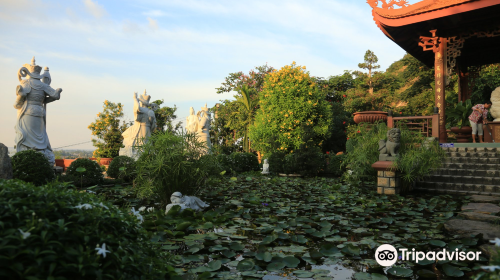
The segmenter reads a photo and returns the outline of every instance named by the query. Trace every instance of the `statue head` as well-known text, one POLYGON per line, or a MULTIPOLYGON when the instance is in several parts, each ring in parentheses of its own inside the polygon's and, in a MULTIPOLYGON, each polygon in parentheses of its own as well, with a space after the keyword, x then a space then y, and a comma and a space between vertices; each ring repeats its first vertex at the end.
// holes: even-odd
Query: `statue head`
POLYGON ((400 143, 401 133, 400 129, 398 128, 393 128, 389 130, 388 129, 387 135, 388 141, 390 141, 396 143, 400 143))
POLYGON ((195 113, 195 111, 193 107, 190 107, 190 115, 194 115, 195 113))
POLYGON ((154 103, 150 103, 150 106, 151 110, 155 111, 158 110, 159 106, 158 104, 154 103))
POLYGON ((141 107, 147 107, 151 104, 149 102, 151 97, 151 96, 146 94, 146 90, 144 90, 144 93, 138 98, 140 103, 141 103, 141 107))
POLYGON ((41 73, 42 67, 37 65, 36 66, 35 57, 33 57, 31 63, 32 64, 24 64, 22 68, 19 70, 18 75, 19 80, 21 81, 21 77, 26 77, 26 75, 28 75, 32 78, 37 79, 41 79, 42 77, 41 73))
POLYGON ((170 197, 172 203, 175 204, 181 204, 183 201, 183 195, 179 192, 175 192, 171 195, 171 199, 170 197))

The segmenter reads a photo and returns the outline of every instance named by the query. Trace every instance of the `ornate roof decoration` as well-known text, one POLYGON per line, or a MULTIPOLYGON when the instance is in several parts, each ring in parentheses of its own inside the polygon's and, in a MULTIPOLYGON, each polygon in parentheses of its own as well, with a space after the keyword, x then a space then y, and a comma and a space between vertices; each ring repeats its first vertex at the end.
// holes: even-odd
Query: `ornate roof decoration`
POLYGON ((372 8, 374 13, 375 13, 382 17, 386 18, 395 19, 405 17, 412 16, 437 10, 454 6, 469 2, 478 1, 476 0, 424 0, 420 2, 410 5, 408 4, 407 0, 367 0, 367 2, 372 8), (378 6, 380 1, 382 5, 381 9, 378 6), (398 5, 401 8, 395 9, 398 5))

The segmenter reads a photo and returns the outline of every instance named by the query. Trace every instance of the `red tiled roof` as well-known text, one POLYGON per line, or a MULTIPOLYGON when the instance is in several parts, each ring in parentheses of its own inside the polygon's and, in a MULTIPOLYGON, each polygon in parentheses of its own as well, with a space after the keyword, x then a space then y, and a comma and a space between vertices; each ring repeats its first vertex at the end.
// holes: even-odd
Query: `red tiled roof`
MULTIPOLYGON (((391 9, 374 7, 373 12, 384 18, 393 19, 401 18, 425 13, 441 9, 459 5, 463 4, 468 2, 481 1, 481 0, 423 0, 423 1, 404 7, 396 9, 391 9)), ((488 0, 483 0, 484 1, 490 1, 488 0)))

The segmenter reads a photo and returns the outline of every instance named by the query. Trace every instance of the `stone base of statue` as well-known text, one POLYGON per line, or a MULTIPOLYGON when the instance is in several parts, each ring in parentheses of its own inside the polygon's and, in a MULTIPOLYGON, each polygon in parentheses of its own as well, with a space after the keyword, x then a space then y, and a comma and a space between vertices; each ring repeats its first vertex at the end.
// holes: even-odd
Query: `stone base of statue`
POLYGON ((393 161, 378 161, 371 166, 377 170, 378 177, 377 180, 377 193, 380 194, 393 195, 400 194, 402 189, 402 183, 401 174, 397 171, 392 168, 393 161))
POLYGON ((379 161, 396 161, 398 157, 396 156, 392 156, 388 154, 380 154, 379 157, 379 161))

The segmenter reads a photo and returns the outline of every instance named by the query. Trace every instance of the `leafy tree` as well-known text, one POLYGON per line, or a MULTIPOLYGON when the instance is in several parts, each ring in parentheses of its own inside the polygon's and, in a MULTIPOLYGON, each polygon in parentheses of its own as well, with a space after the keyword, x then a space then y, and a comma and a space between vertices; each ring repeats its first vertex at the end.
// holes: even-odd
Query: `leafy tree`
POLYGON ((250 148, 248 136, 248 131, 251 124, 253 120, 253 115, 258 103, 258 99, 253 97, 255 89, 251 88, 246 85, 242 85, 239 89, 240 96, 236 96, 236 101, 244 111, 243 115, 238 113, 241 113, 237 111, 231 114, 233 118, 229 121, 228 126, 232 125, 231 124, 232 120, 235 120, 236 115, 242 116, 242 124, 244 125, 244 129, 243 148, 246 153, 248 153, 250 148))
POLYGON ((475 79, 473 84, 471 100, 473 104, 483 104, 487 101, 490 100, 492 91, 497 87, 500 86, 500 64, 493 64, 489 65, 483 66, 479 72, 479 77, 475 79))
POLYGON ((324 91, 319 90, 315 81, 303 67, 297 66, 294 61, 292 65, 288 65, 266 76, 264 84, 259 94, 260 107, 257 111, 254 124, 250 128, 249 133, 255 149, 264 153, 274 152, 277 150, 291 152, 304 144, 304 134, 307 127, 312 127, 314 134, 312 144, 321 146, 323 141, 328 135, 329 121, 331 117, 331 109, 326 99, 326 95, 324 91))
POLYGON ((112 158, 118 156, 120 148, 122 148, 123 138, 122 134, 129 126, 129 124, 123 121, 120 125, 120 120, 123 116, 123 105, 120 103, 115 103, 104 100, 103 112, 97 114, 97 119, 87 127, 92 131, 92 135, 97 137, 99 139, 92 139, 93 145, 97 148, 92 155, 96 157, 112 158))
POLYGON ((232 114, 239 111, 240 107, 235 100, 229 100, 223 100, 211 109, 215 114, 215 116, 212 120, 210 133, 211 141, 216 151, 216 152, 226 154, 228 155, 235 151, 240 150, 238 145, 236 144, 236 140, 241 137, 239 132, 243 130, 242 122, 238 121, 231 122, 231 126, 228 125, 234 115, 237 119, 240 114, 232 114))
POLYGON ((378 59, 376 55, 371 51, 367 50, 364 57, 364 62, 358 64, 358 67, 363 69, 367 69, 369 71, 368 74, 368 79, 369 91, 371 95, 373 93, 372 78, 372 70, 380 68, 380 65, 377 65, 378 59))
POLYGON ((177 117, 175 113, 177 109, 175 104, 174 107, 165 106, 160 108, 160 107, 164 102, 163 98, 162 100, 156 100, 152 102, 158 105, 159 109, 156 110, 155 113, 157 128, 156 126, 155 132, 163 132, 167 131, 174 132, 179 130, 182 126, 182 122, 178 122, 175 126, 172 123, 177 117))
POLYGON ((229 76, 225 78, 225 82, 223 82, 221 87, 216 88, 218 95, 226 92, 237 91, 241 86, 245 85, 256 90, 252 93, 256 93, 262 90, 263 83, 266 75, 272 72, 275 69, 267 64, 254 68, 258 71, 251 70, 248 75, 245 74, 241 71, 229 74, 229 76))

